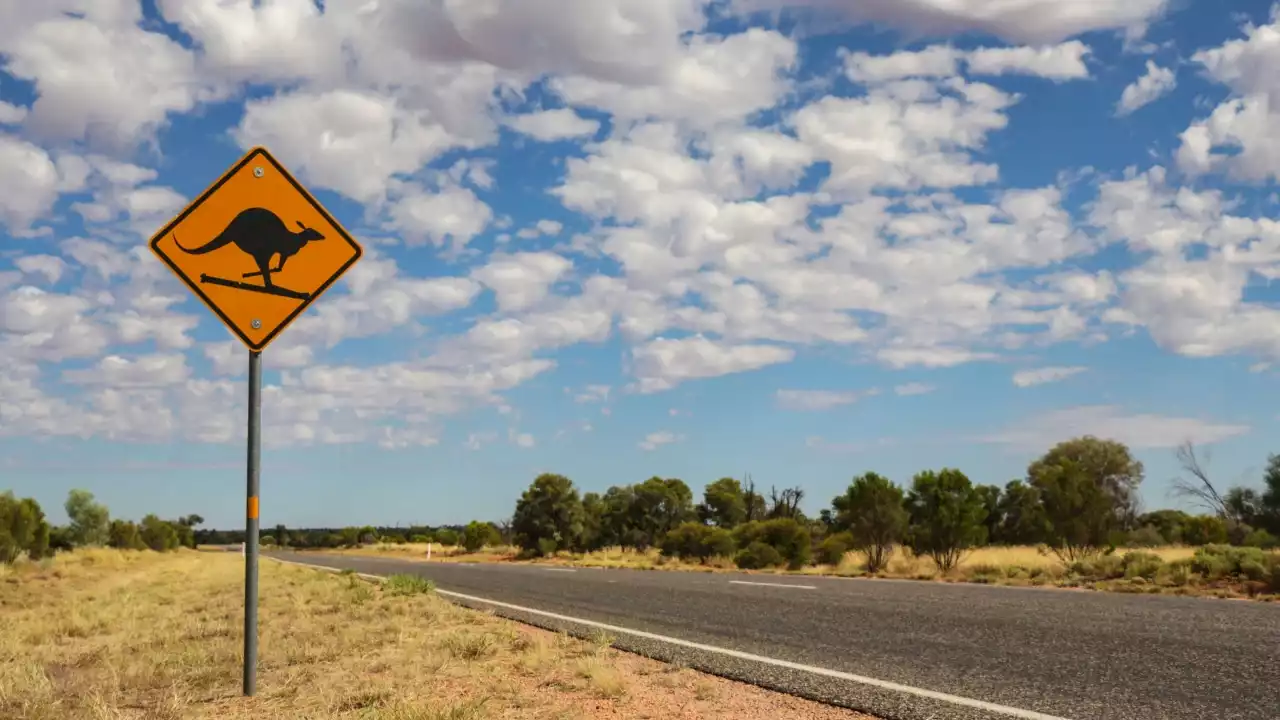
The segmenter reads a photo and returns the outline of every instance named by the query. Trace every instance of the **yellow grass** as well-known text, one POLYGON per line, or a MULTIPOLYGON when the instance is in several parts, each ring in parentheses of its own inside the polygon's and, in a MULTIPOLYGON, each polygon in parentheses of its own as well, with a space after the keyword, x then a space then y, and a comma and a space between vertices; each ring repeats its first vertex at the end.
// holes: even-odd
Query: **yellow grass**
POLYGON ((452 605, 414 583, 373 584, 357 578, 264 561, 261 568, 260 659, 257 697, 240 696, 243 560, 235 553, 85 551, 59 556, 51 562, 0 567, 0 717, 6 720, 243 719, 479 720, 483 718, 857 718, 863 716, 664 665, 611 649, 609 637, 583 642, 452 605))
MULTIPOLYGON (((908 549, 899 546, 892 554, 887 567, 876 575, 888 578, 1019 585, 1087 587, 1130 592, 1163 592, 1231 597, 1252 596, 1261 599, 1274 599, 1274 594, 1250 592, 1238 583, 1175 582, 1166 576, 1165 581, 1145 583, 1140 580, 1084 582, 1072 576, 1058 557, 1046 549, 1032 546, 981 547, 965 554, 958 567, 944 577, 928 556, 916 556, 908 549)), ((517 561, 517 550, 509 547, 487 548, 477 553, 466 553, 462 548, 433 545, 431 560, 441 562, 528 562, 565 566, 710 572, 739 571, 729 558, 713 558, 706 564, 663 557, 656 548, 644 551, 615 547, 587 553, 563 553, 535 560, 517 561)), ((866 575, 866 556, 855 551, 847 553, 839 564, 809 566, 797 571, 774 569, 749 572, 857 577, 866 575)), ((377 544, 362 547, 322 551, 337 554, 392 557, 422 561, 426 559, 426 544, 377 544)), ((1118 548, 1114 554, 1121 557, 1138 550, 1155 554, 1166 563, 1193 558, 1195 547, 1170 546, 1155 548, 1118 548)))

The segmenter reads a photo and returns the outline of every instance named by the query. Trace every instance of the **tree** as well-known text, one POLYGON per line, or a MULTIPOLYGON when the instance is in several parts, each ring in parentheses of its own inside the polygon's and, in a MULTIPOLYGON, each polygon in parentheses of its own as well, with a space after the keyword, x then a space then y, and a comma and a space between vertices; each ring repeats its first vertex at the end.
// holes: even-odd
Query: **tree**
POLYGON ((558 550, 572 547, 579 542, 583 527, 583 507, 578 492, 570 479, 562 475, 545 473, 536 478, 517 503, 513 519, 513 528, 517 545, 528 552, 540 555, 551 555, 558 550))
POLYGON ((878 572, 886 566, 894 548, 902 539, 907 529, 908 515, 903 503, 903 491, 886 478, 874 472, 867 472, 853 480, 843 495, 833 498, 832 505, 835 511, 832 528, 836 530, 848 530, 854 547, 864 552, 867 558, 867 571, 873 573, 878 572))
POLYGON ((24 554, 31 559, 39 559, 49 554, 50 538, 50 528, 38 503, 32 498, 17 499, 10 490, 0 494, 0 563, 11 563, 24 554))
POLYGON ((732 534, 737 547, 747 549, 754 545, 761 544, 772 548, 782 559, 786 560, 790 569, 799 569, 810 563, 812 548, 809 533, 805 526, 791 518, 778 518, 769 520, 748 522, 735 528, 732 534))
MULTIPOLYGON (((1236 542, 1241 541, 1250 531, 1252 510, 1247 493, 1243 488, 1235 488, 1221 495, 1210 479, 1206 466, 1210 459, 1209 449, 1203 450, 1198 457, 1193 443, 1188 440, 1181 445, 1176 454, 1182 469, 1189 478, 1181 475, 1172 480, 1172 493, 1211 513, 1222 521, 1225 536, 1230 537, 1236 542)), ((1209 531, 1209 526, 1201 524, 1195 529, 1209 531)))
POLYGON ((96 502, 93 493, 82 489, 71 489, 63 508, 70 519, 69 529, 71 542, 77 546, 104 546, 108 540, 109 522, 110 518, 108 509, 103 505, 96 502))
POLYGON ((1253 488, 1233 487, 1224 496, 1223 501, 1229 515, 1236 518, 1238 522, 1249 527, 1259 527, 1264 521, 1265 514, 1260 493, 1253 488))
POLYGON ((1227 520, 1217 515, 1201 515, 1189 517, 1182 527, 1182 541, 1188 545, 1199 546, 1224 543, 1228 541, 1229 528, 1227 520))
POLYGON ((121 549, 142 549, 146 547, 141 538, 138 527, 134 522, 116 519, 110 522, 108 534, 109 538, 108 543, 110 547, 121 549))
POLYGON ((1264 489, 1260 499, 1260 515, 1259 522, 1262 527, 1274 534, 1280 535, 1280 455, 1270 453, 1263 479, 1264 483, 1264 489))
POLYGON ((487 546, 497 545, 500 541, 500 536, 496 527, 492 523, 477 521, 471 521, 464 529, 461 540, 463 548, 468 552, 476 552, 487 546))
POLYGON ((938 472, 926 471, 915 474, 905 503, 911 524, 907 540, 916 554, 928 554, 943 573, 956 567, 966 551, 986 541, 984 498, 960 470, 946 468, 938 472))
POLYGON ((1110 538, 1111 533, 1120 528, 1122 517, 1117 510, 1118 498, 1104 483, 1100 482, 1096 473, 1075 460, 1059 456, 1052 462, 1038 461, 1032 466, 1034 473, 1029 472, 1032 485, 1039 491, 1046 518, 1046 542, 1060 560, 1067 564, 1098 554, 1110 538))
POLYGON ((1003 519, 1001 501, 1001 489, 994 485, 975 485, 974 489, 982 499, 985 511, 983 524, 986 529, 986 542, 992 542, 999 534, 1003 519))
POLYGON ((686 522, 666 533, 663 538, 661 545, 662 554, 669 557, 694 558, 705 563, 709 558, 717 556, 732 557, 736 548, 731 531, 721 527, 711 527, 698 522, 686 522))
POLYGON ((1055 473, 1069 461, 1075 469, 1101 488, 1110 499, 1112 511, 1117 517, 1117 529, 1124 530, 1135 526, 1138 509, 1137 490, 1144 477, 1143 464, 1133 458, 1127 446, 1117 441, 1100 439, 1093 436, 1083 436, 1059 443, 1028 467, 1027 478, 1030 484, 1037 485, 1037 479, 1044 473, 1055 473))
POLYGON ((771 485, 769 506, 766 516, 771 519, 787 518, 803 522, 804 518, 799 506, 804 496, 804 490, 799 487, 786 488, 779 494, 771 485))
POLYGON ((1167 544, 1176 544, 1182 542, 1183 526, 1192 516, 1182 510, 1164 509, 1142 514, 1137 520, 1140 526, 1150 526, 1157 530, 1167 544))
POLYGON ((633 503, 630 514, 632 529, 636 531, 633 536, 636 547, 642 550, 659 543, 663 535, 671 529, 694 518, 691 489, 681 480, 672 478, 664 479, 655 476, 635 486, 633 503))
POLYGON ((288 532, 284 524, 277 524, 275 528, 275 534, 276 542, 279 547, 288 547, 290 544, 290 540, 288 532))
POLYGON ((150 549, 158 552, 162 552, 174 549, 179 546, 179 538, 173 524, 163 520, 154 514, 147 514, 142 520, 139 527, 141 540, 150 549))
POLYGON ((583 529, 578 550, 593 551, 605 547, 603 542, 604 536, 605 505, 600 495, 595 492, 584 493, 582 500, 583 508, 583 529))
POLYGON ((743 489, 738 480, 726 476, 709 484, 704 489, 704 500, 696 508, 697 515, 702 522, 724 528, 731 529, 746 521, 747 505, 743 489))
POLYGON ((766 513, 766 505, 764 497, 756 491, 754 481, 748 473, 744 487, 743 494, 746 513, 743 522, 750 522, 760 520, 764 518, 766 513))
POLYGON ((1020 480, 1011 480, 1005 487, 1000 499, 999 513, 1001 520, 997 533, 989 541, 1011 545, 1033 545, 1043 541, 1047 532, 1047 521, 1038 488, 1027 484, 1020 480))

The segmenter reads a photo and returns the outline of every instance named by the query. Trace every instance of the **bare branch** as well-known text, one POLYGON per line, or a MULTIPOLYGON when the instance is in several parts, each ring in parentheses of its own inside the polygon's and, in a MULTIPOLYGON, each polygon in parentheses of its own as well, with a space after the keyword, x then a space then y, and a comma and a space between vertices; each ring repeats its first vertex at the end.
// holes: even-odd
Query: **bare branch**
POLYGON ((1199 458, 1195 446, 1191 440, 1187 440, 1178 447, 1176 457, 1183 472, 1190 476, 1189 478, 1180 475, 1172 480, 1172 495, 1183 498, 1225 519, 1233 519, 1227 505, 1210 480, 1206 467, 1210 460, 1210 453, 1208 449, 1201 450, 1199 458))

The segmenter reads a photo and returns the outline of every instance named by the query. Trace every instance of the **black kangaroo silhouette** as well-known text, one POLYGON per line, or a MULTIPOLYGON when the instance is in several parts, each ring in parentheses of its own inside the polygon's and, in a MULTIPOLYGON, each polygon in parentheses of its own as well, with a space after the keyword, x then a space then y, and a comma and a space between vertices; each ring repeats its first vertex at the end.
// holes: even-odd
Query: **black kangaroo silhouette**
POLYGON ((243 210, 214 238, 200 247, 188 248, 180 244, 175 232, 174 240, 177 247, 188 254, 199 255, 215 251, 229 244, 233 244, 253 259, 260 270, 243 274, 243 278, 259 276, 263 277, 263 288, 232 281, 223 281, 219 278, 202 277, 202 281, 246 289, 278 290, 282 294, 296 294, 273 285, 271 274, 282 270, 286 261, 297 253, 310 242, 324 239, 323 234, 297 221, 300 231, 291 231, 283 220, 270 210, 258 207, 243 210), (273 269, 269 263, 276 254, 280 257, 278 265, 273 269))

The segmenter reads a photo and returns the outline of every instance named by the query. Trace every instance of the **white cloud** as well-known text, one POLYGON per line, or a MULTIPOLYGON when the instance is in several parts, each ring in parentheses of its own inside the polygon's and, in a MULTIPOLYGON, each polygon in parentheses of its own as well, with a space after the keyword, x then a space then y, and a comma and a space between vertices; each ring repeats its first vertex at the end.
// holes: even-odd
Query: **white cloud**
POLYGON ((865 393, 849 391, 804 390, 782 389, 776 392, 776 398, 780 406, 785 409, 806 411, 817 410, 825 410, 854 403, 865 393))
POLYGON ((681 442, 685 439, 685 435, 679 435, 666 430, 649 433, 637 446, 646 451, 653 451, 662 446, 681 442))
POLYGON ((632 350, 633 372, 637 379, 639 392, 646 393, 667 390, 686 380, 711 377, 753 370, 775 364, 788 362, 796 355, 792 349, 770 345, 750 344, 732 345, 714 341, 700 335, 682 339, 655 339, 632 350))
POLYGON ((1173 91, 1176 87, 1176 74, 1172 69, 1159 67, 1155 62, 1148 60, 1146 64, 1146 73, 1125 88, 1118 103, 1116 114, 1121 117, 1126 116, 1146 105, 1173 91))
POLYGON ((1012 382, 1015 386, 1022 388, 1061 381, 1086 371, 1087 367, 1077 366, 1054 366, 1020 371, 1013 373, 1012 382))
POLYGON ((577 403, 588 403, 607 402, 611 389, 610 385, 597 385, 587 385, 574 395, 574 401, 577 403))
POLYGON ((571 108, 560 108, 515 116, 508 119, 507 124, 515 130, 543 142, 549 142, 595 135, 601 125, 598 121, 582 117, 571 108))
POLYGON ((11 125, 15 125, 21 122, 25 118, 28 113, 27 107, 19 106, 6 102, 0 101, 0 124, 11 125))
POLYGON ((1059 45, 1042 47, 985 48, 972 51, 967 55, 967 66, 970 73, 984 75, 1027 74, 1058 80, 1089 78, 1089 71, 1084 61, 1086 56, 1091 52, 1088 46, 1076 39, 1059 45))
POLYGON ((1068 408, 1020 420, 1008 429, 980 438, 984 442, 1014 446, 1021 450, 1041 449, 1066 438, 1087 434, 1122 442, 1136 449, 1172 448, 1188 440, 1201 444, 1210 444, 1250 432, 1248 425, 1223 423, 1194 418, 1125 412, 1117 406, 1096 405, 1068 408))
POLYGON ((902 396, 909 396, 927 394, 932 392, 936 389, 934 386, 922 383, 914 382, 896 386, 894 390, 897 395, 902 396))
POLYGON ((1133 34, 1163 14, 1170 5, 1169 0, 1134 0, 1130 2, 1113 2, 1109 0, 1079 0, 1069 3, 1052 0, 862 0, 733 0, 733 5, 741 11, 805 7, 825 12, 811 27, 816 27, 834 17, 842 17, 854 24, 873 23, 921 35, 936 36, 975 32, 989 33, 1014 42, 1037 43, 1056 42, 1086 32, 1108 29, 1129 29, 1133 34))
POLYGON ((511 255, 494 255, 487 264, 473 272, 474 277, 495 292, 499 310, 504 312, 527 310, 547 297, 553 284, 564 276, 572 267, 571 261, 559 255, 548 252, 530 252, 511 255))
POLYGON ((66 269, 66 263, 59 257, 51 255, 26 255, 15 259, 15 266, 23 273, 27 275, 42 275, 47 283, 52 284, 57 283, 62 276, 66 269))

